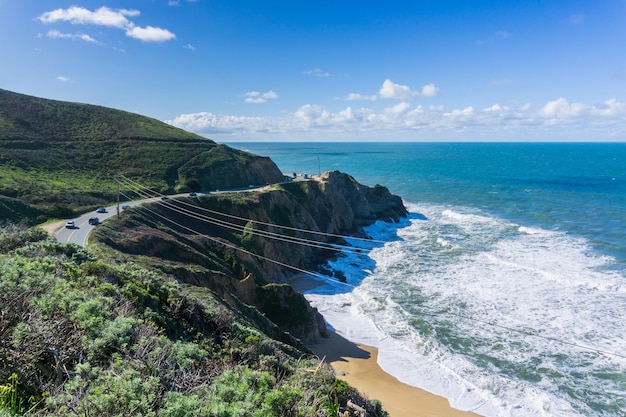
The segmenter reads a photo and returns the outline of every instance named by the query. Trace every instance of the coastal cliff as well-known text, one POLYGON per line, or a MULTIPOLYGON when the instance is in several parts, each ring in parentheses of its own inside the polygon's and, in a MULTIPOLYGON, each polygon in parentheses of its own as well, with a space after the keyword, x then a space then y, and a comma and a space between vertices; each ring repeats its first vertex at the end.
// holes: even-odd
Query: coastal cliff
MULTIPOLYGON (((400 197, 392 195, 384 186, 369 187, 360 184, 351 176, 334 170, 309 181, 294 181, 268 186, 260 191, 216 194, 168 201, 127 210, 119 220, 107 222, 96 230, 93 243, 111 256, 121 258, 130 255, 145 264, 171 275, 181 282, 211 289, 233 307, 238 308, 243 304, 252 306, 289 336, 279 335, 282 341, 300 346, 292 337, 309 343, 326 334, 326 327, 322 318, 302 296, 284 283, 298 270, 315 270, 321 263, 339 254, 326 248, 300 244, 280 236, 321 243, 345 243, 339 235, 366 236, 362 228, 378 220, 395 221, 407 214, 400 197), (324 234, 311 234, 306 231, 320 232, 324 234)), ((271 326, 259 319, 257 323, 267 331, 271 326)))
POLYGON ((0 411, 14 415, 82 416, 87 415, 126 416, 255 415, 320 417, 344 412, 352 402, 367 410, 368 415, 386 416, 379 401, 368 400, 334 376, 330 367, 311 352, 306 344, 326 334, 324 319, 287 282, 294 270, 311 270, 338 253, 284 238, 297 237, 320 243, 340 243, 340 236, 310 235, 307 231, 365 236, 362 227, 378 219, 394 221, 406 212, 400 200, 383 187, 364 187, 347 175, 333 172, 311 181, 281 183, 284 177, 272 160, 225 146, 150 118, 100 106, 43 99, 0 90, 0 289, 0 411), (143 198, 141 188, 161 193, 196 191, 199 197, 169 199, 124 210, 118 219, 109 219, 94 230, 88 249, 56 241, 39 227, 27 228, 50 219, 70 219, 116 200, 120 191, 143 198), (246 188, 247 192, 201 194, 204 190, 246 188), (139 185, 119 190, 121 179, 139 185), (252 191, 248 186, 268 184, 262 191, 252 191))

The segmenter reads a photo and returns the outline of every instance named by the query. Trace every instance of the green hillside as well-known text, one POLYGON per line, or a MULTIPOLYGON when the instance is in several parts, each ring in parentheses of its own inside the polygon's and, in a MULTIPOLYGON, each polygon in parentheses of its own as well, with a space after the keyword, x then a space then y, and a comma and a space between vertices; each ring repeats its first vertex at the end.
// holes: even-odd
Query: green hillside
POLYGON ((334 377, 332 370, 286 333, 283 342, 273 339, 267 333, 282 334, 268 319, 249 306, 232 307, 207 288, 181 285, 171 276, 131 263, 101 259, 81 247, 58 243, 39 228, 0 227, 0 396, 0 416, 138 416, 171 417, 204 416, 313 417, 338 416, 337 407, 345 408, 348 398, 366 407, 370 416, 385 416, 378 402, 364 401, 358 393, 334 377))
POLYGON ((211 143, 214 142, 151 118, 127 112, 94 105, 37 98, 0 89, 0 139, 28 141, 34 144, 39 142, 50 143, 72 140, 91 141, 130 139, 134 138, 170 141, 175 139, 180 140, 193 140, 211 143))
POLYGON ((227 147, 151 118, 127 112, 94 105, 56 101, 0 90, 0 195, 28 204, 48 217, 65 216, 73 211, 86 210, 115 201, 116 191, 115 175, 122 174, 163 193, 179 191, 221 189, 280 181, 283 175, 271 160, 227 147))

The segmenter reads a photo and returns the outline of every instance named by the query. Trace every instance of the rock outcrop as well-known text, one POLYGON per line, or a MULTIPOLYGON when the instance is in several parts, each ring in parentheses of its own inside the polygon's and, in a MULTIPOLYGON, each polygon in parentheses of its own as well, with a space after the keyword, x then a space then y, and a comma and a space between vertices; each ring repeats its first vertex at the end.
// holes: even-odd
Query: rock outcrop
POLYGON ((121 253, 141 256, 143 264, 147 262, 189 284, 208 287, 232 304, 242 302, 255 307, 283 330, 302 340, 311 341, 326 334, 326 328, 322 317, 308 303, 302 294, 297 293, 285 283, 294 273, 294 269, 313 270, 338 253, 312 245, 298 244, 293 238, 324 243, 345 243, 339 235, 366 237, 363 227, 378 220, 397 221, 407 212, 400 198, 381 186, 369 187, 360 184, 351 176, 334 170, 312 180, 287 182, 269 186, 261 191, 217 194, 199 198, 174 200, 151 205, 149 210, 140 208, 128 210, 120 221, 106 223, 97 230, 96 237, 103 243, 121 253), (321 232, 325 234, 312 234, 307 231, 321 232))

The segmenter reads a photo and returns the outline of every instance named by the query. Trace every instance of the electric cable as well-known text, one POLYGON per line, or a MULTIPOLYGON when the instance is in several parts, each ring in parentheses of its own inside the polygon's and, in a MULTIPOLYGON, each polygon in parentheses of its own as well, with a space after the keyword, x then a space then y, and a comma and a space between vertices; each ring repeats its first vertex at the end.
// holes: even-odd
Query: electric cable
MULTIPOLYGON (((382 243, 386 243, 386 242, 369 238, 363 238, 330 233, 297 228, 254 220, 221 212, 202 207, 198 209, 215 214, 244 221, 249 221, 267 226, 277 227, 289 230, 321 235, 340 238, 348 238, 354 240, 359 240, 369 242, 382 243)), ((122 175, 118 176, 133 184, 137 187, 147 189, 154 194, 154 197, 162 195, 122 175)), ((195 207, 194 205, 184 202, 184 204, 188 204, 195 207)), ((240 191, 246 191, 245 189, 240 191)))
MULTIPOLYGON (((322 249, 340 252, 356 253, 360 253, 362 249, 349 246, 332 243, 318 241, 266 231, 258 229, 246 229, 246 225, 240 225, 199 214, 193 211, 175 205, 181 201, 177 200, 165 200, 158 203, 161 205, 179 213, 196 219, 202 221, 233 230, 249 233, 256 236, 265 237, 289 243, 298 243, 307 246, 322 249)), ((134 191, 140 196, 145 198, 147 194, 140 191, 134 191)), ((195 208, 199 206, 189 205, 195 208)), ((124 197, 129 198, 126 194, 124 197)))
MULTIPOLYGON (((193 233, 230 248, 295 271, 336 283, 337 284, 348 287, 354 290, 356 289, 387 298, 391 296, 375 290, 363 289, 351 284, 337 280, 331 277, 327 276, 265 257, 219 239, 217 239, 205 234, 183 225, 144 206, 143 209, 167 221, 193 233)), ((431 313, 422 311, 421 314, 436 317, 444 314, 449 316, 456 317, 473 322, 480 323, 485 325, 502 329, 527 336, 538 338, 559 344, 566 345, 579 349, 617 358, 626 359, 626 355, 624 355, 598 348, 587 346, 559 339, 554 337, 546 336, 508 326, 503 325, 453 312, 435 312, 431 313)), ((435 310, 435 309, 424 305, 420 306, 427 310, 435 310)), ((162 201, 154 201, 162 205, 162 201)), ((404 315, 409 314, 402 309, 404 315)), ((123 194, 125 198, 129 198, 127 195, 123 194)), ((140 195, 137 191, 132 191, 140 195)), ((301 243, 294 242, 296 245, 301 243)))

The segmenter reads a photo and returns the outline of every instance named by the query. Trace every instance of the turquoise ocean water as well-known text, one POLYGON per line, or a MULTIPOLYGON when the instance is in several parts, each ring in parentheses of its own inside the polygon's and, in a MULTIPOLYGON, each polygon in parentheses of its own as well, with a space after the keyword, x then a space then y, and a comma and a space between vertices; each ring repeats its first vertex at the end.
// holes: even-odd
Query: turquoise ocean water
POLYGON ((626 416, 626 144, 480 143, 245 143, 229 145, 272 158, 283 171, 314 174, 330 170, 347 172, 366 185, 382 184, 402 197, 411 215, 397 224, 378 223, 368 228, 370 235, 387 243, 371 243, 367 251, 330 262, 331 267, 343 271, 351 287, 330 282, 306 294, 333 328, 351 340, 379 347, 380 366, 401 380, 447 397, 453 406, 487 416, 626 416))

